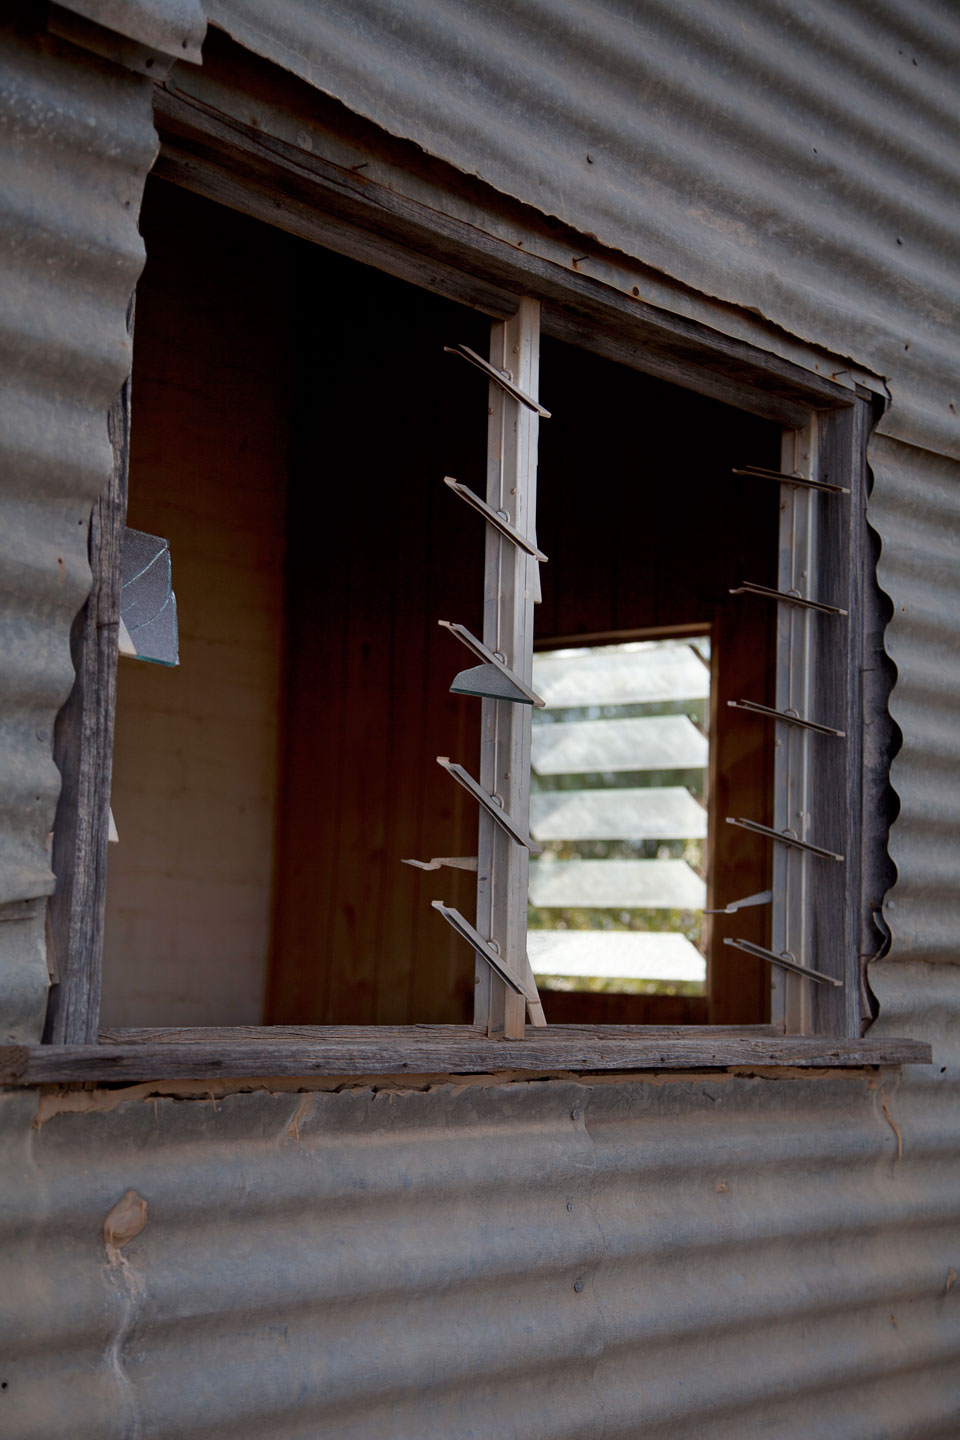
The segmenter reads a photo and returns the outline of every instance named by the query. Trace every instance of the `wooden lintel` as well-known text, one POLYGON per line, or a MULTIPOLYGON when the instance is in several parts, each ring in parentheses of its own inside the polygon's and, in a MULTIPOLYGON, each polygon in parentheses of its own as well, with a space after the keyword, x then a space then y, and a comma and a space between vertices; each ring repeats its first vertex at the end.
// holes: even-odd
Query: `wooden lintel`
MULTIPOLYGON (((378 1027, 335 1027, 326 1039, 305 1037, 298 1027, 286 1038, 278 1038, 278 1029, 242 1032, 244 1038, 210 1039, 219 1032, 179 1030, 169 1043, 156 1038, 160 1031, 115 1032, 119 1043, 83 1046, 7 1046, 0 1049, 0 1083, 14 1085, 124 1082, 221 1077, 441 1074, 465 1074, 507 1070, 531 1073, 791 1067, 827 1069, 932 1062, 928 1044, 908 1039, 848 1040, 818 1037, 793 1037, 737 1031, 665 1031, 652 1036, 646 1027, 611 1027, 616 1033, 585 1027, 548 1027, 530 1031, 524 1040, 490 1040, 480 1027, 439 1026, 384 1030, 378 1027), (136 1034, 153 1037, 138 1043, 136 1034)), ((322 1036, 323 1026, 310 1033, 322 1036)))
MULTIPOLYGON (((811 403, 826 409, 851 403, 850 389, 766 350, 758 367, 758 348, 696 321, 627 295, 573 268, 566 268, 399 192, 257 129, 225 111, 186 93, 157 87, 153 106, 162 148, 153 173, 292 232, 503 318, 514 312, 518 295, 536 296, 545 306, 543 331, 625 363, 791 426, 807 420, 811 403)), ((544 218, 521 205, 515 216, 518 235, 526 223, 540 230, 544 218)), ((501 214, 511 204, 491 189, 486 197, 492 213, 501 214)), ((221 87, 216 96, 222 104, 227 93, 221 87)))

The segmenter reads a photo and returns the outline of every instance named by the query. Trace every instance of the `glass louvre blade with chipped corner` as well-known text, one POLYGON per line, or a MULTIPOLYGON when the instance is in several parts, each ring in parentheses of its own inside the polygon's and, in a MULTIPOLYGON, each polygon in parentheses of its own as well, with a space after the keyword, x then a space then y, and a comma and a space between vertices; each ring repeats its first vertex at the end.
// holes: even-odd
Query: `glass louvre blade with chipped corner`
POLYGON ((503 670, 487 663, 458 672, 450 686, 451 693, 473 695, 533 706, 533 700, 518 687, 503 670))
POLYGON ((710 636, 698 635, 680 639, 642 641, 542 652, 534 656, 533 682, 546 707, 532 715, 531 834, 544 851, 530 866, 528 951, 537 981, 553 989, 704 993, 706 965, 702 949, 702 914, 708 900, 703 872, 707 831, 706 782, 709 759, 710 636))
POLYGON ((128 527, 124 531, 121 565, 120 623, 120 652, 139 659, 171 667, 179 665, 177 609, 173 591, 169 541, 128 527))

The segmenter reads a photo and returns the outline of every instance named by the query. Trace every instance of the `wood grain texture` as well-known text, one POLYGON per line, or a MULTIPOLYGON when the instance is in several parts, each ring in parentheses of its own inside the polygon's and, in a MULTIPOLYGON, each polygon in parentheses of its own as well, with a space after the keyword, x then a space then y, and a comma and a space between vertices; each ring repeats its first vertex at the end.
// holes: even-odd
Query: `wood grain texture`
MULTIPOLYGON (((484 1025, 427 1025, 403 1026, 297 1026, 157 1027, 101 1028, 100 1043, 106 1045, 172 1044, 183 1045, 282 1043, 288 1045, 346 1042, 355 1043, 387 1042, 399 1044, 409 1040, 456 1041, 473 1038, 487 1038, 484 1025)), ((661 1040, 690 1038, 690 1030, 681 1024, 639 1025, 632 1023, 614 1023, 600 1027, 593 1024, 564 1023, 548 1026, 544 1034, 569 1040, 580 1038, 634 1039, 638 1037, 661 1040)), ((732 1035, 749 1038, 778 1038, 783 1032, 771 1025, 736 1027, 704 1025, 697 1033, 701 1037, 725 1039, 732 1035)))
MULTIPOLYGON (((55 1044, 82 1044, 95 1042, 99 1024, 111 782, 117 678, 121 558, 125 518, 129 453, 131 384, 127 380, 107 417, 114 461, 109 485, 92 510, 89 535, 89 557, 92 574, 92 590, 71 631, 71 648, 76 674, 74 687, 56 722, 53 754, 63 779, 54 826, 53 866, 58 885, 49 902, 48 927, 60 983, 51 988, 44 1039, 55 1044)), ((127 329, 133 329, 133 304, 131 300, 127 329)))
POLYGON ((29 1085, 86 1082, 135 1082, 216 1077, 441 1074, 487 1073, 508 1070, 527 1073, 628 1071, 744 1067, 832 1068, 931 1062, 930 1046, 911 1040, 855 1041, 807 1037, 781 1038, 697 1033, 651 1038, 647 1032, 613 1037, 604 1030, 567 1037, 555 1028, 529 1029, 524 1040, 492 1040, 470 1026, 460 1034, 425 1035, 421 1030, 400 1038, 376 1030, 358 1030, 355 1037, 293 1044, 256 1038, 240 1043, 9 1047, 0 1056, 0 1083, 29 1085))
MULTIPOLYGON (((710 796, 711 821, 707 871, 711 878, 711 905, 718 908, 769 887, 770 843, 752 832, 725 824, 726 816, 749 816, 765 824, 771 823, 775 728, 772 722, 729 708, 728 700, 746 698, 772 704, 775 619, 771 607, 754 603, 743 605, 740 597, 729 597, 715 612, 712 694, 710 796)), ((747 1018, 760 1019, 769 1015, 771 975, 767 963, 723 944, 724 938, 743 938, 764 946, 769 944, 771 907, 767 905, 707 918, 705 935, 708 958, 709 1015, 713 1024, 732 1024, 747 1018)))
POLYGON ((482 603, 483 522, 442 485, 448 471, 478 489, 483 472, 487 381, 442 351, 452 341, 483 343, 487 323, 472 313, 327 253, 304 248, 300 277, 303 300, 288 509, 286 678, 276 839, 275 902, 266 1020, 276 1022, 389 1024, 467 1020, 472 1009, 473 954, 429 907, 440 898, 473 920, 475 877, 464 871, 419 872, 401 863, 402 858, 475 852, 476 806, 436 765, 437 754, 452 754, 477 773, 481 702, 448 691, 462 660, 462 647, 436 622, 448 617, 478 629, 482 603))

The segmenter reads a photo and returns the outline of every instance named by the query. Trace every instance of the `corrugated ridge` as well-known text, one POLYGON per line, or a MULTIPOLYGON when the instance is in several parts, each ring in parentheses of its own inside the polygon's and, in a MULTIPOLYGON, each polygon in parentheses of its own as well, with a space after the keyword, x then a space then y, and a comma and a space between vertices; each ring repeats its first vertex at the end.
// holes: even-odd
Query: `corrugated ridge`
MULTIPOLYGON (((956 1085, 937 1068, 933 1094, 870 1074, 775 1080, 719 1077, 613 1087, 565 1082, 419 1092, 233 1096, 217 1102, 102 1098, 102 1113, 55 1115, 28 1131, 30 1096, 4 1097, 23 1119, 9 1130, 0 1201, 0 1283, 18 1320, 4 1347, 24 1440, 57 1435, 69 1402, 72 1437, 130 1434, 196 1440, 230 1436, 548 1437, 571 1440, 593 1435, 769 1436, 770 1417, 791 1403, 806 1435, 914 1438, 941 1417, 960 1359, 960 1309, 945 1294, 960 1218, 956 1085), (147 1225, 112 1268, 105 1263, 101 1226, 110 1207, 131 1187, 148 1201, 147 1225), (894 1378, 911 1403, 893 1409, 873 1396, 894 1378), (826 1428, 829 1413, 846 1415, 842 1428, 826 1428)), ((957 1019, 957 996, 941 987, 939 1013, 957 1019)), ((954 986, 953 967, 929 967, 954 986)), ((883 990, 892 1012, 898 991, 883 990)))
MULTIPOLYGON (((21 33, 7 33, 0 51, 0 134, 3 138, 0 220, 0 350, 5 358, 5 382, 0 394, 0 461, 4 475, 4 521, 0 535, 0 592, 3 597, 0 660, 4 681, 0 726, 3 739, 3 801, 0 807, 0 905, 40 896, 53 889, 48 843, 60 786, 51 753, 54 719, 74 680, 69 648, 70 625, 88 590, 87 529, 91 505, 110 474, 112 459, 106 424, 107 411, 129 368, 131 352, 124 322, 127 303, 144 258, 136 223, 144 178, 155 151, 149 84, 79 52, 33 44, 21 33)), ((41 910, 32 920, 1 926, 5 964, 1 1032, 19 1038, 39 1038, 46 984, 41 910)))
POLYGON ((483 0, 466 10, 451 0, 419 0, 386 10, 375 0, 334 0, 318 9, 299 0, 280 0, 267 11, 254 0, 207 0, 208 17, 236 39, 340 100, 355 112, 512 196, 710 296, 760 313, 788 332, 853 359, 887 379, 895 402, 880 424, 885 433, 946 453, 960 454, 952 317, 957 311, 957 277, 948 260, 953 248, 959 165, 948 138, 957 129, 960 32, 954 12, 932 0, 901 7, 846 0, 841 4, 756 0, 718 6, 662 0, 637 8, 608 0, 527 0, 507 6, 483 0))
POLYGON ((201 46, 205 30, 205 18, 200 0, 64 0, 64 7, 106 28, 162 54, 188 59, 193 64, 201 61, 201 46))

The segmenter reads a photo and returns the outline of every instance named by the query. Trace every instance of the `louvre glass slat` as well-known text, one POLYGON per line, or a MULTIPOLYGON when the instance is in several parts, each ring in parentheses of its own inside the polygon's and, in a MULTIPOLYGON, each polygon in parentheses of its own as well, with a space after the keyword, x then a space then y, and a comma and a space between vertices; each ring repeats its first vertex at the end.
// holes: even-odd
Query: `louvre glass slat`
POLYGON ((577 722, 537 725, 533 732, 533 768, 539 774, 576 774, 652 770, 702 769, 707 765, 708 743, 706 736, 684 714, 625 719, 586 720, 577 722))

